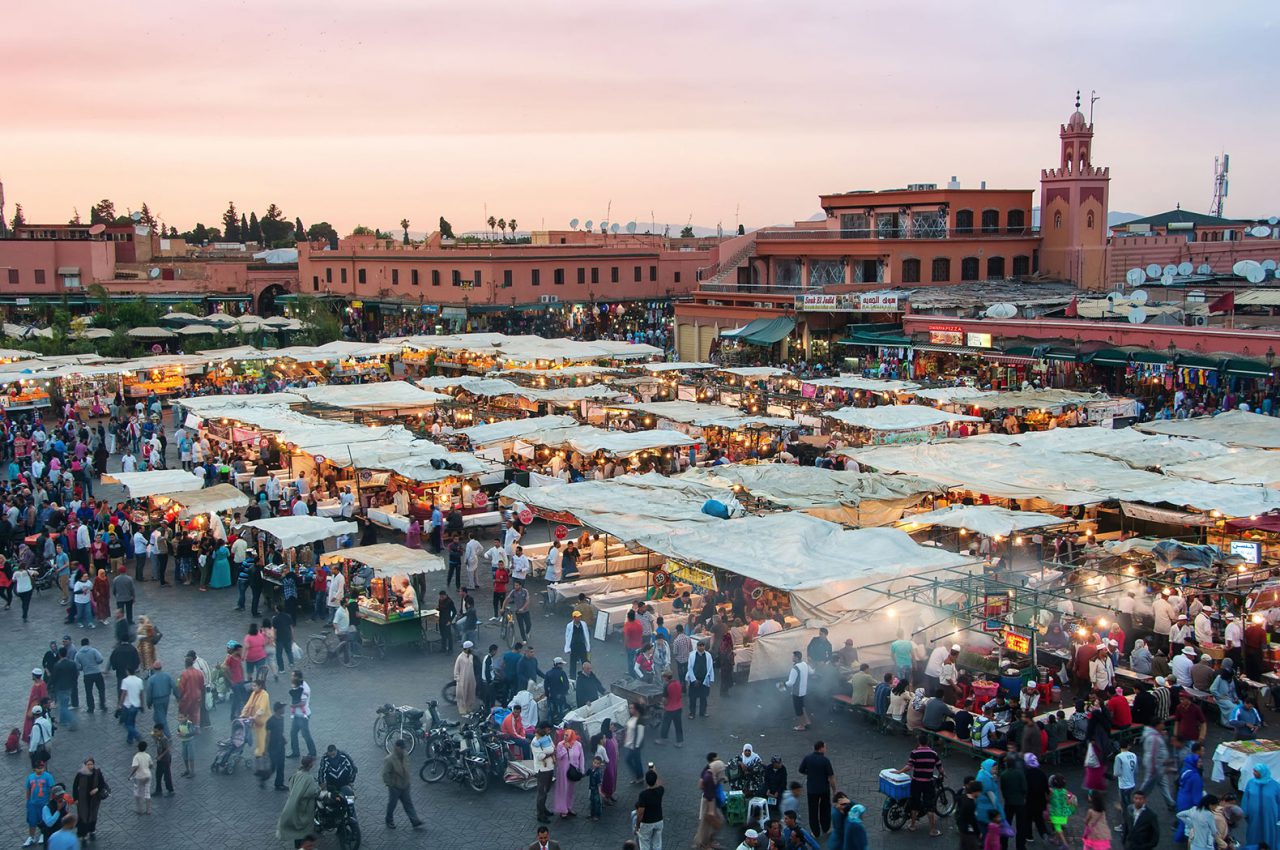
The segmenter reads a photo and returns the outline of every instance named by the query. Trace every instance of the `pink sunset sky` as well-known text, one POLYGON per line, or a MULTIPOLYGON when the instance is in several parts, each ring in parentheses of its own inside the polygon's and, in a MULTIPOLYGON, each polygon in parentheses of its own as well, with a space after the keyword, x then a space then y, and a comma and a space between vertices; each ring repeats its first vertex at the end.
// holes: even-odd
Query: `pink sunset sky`
POLYGON ((1274 141, 1280 134, 1269 59, 1280 45, 1280 4, 1269 2, 958 2, 910 0, 707 0, 589 3, 554 0, 418 0, 210 2, 123 0, 89 3, 51 0, 8 8, 0 34, 6 76, 0 158, 8 211, 22 202, 28 221, 63 221, 106 196, 121 210, 146 203, 169 225, 216 224, 229 198, 247 212, 278 203, 289 217, 330 221, 343 233, 358 224, 430 230, 442 214, 459 230, 482 228, 485 212, 518 220, 522 229, 565 226, 572 217, 621 221, 662 222, 751 227, 808 217, 817 210, 818 193, 960 179, 964 186, 1038 188, 1039 168, 1057 164, 1057 126, 1068 117, 1076 89, 1097 89, 1095 163, 1112 167, 1112 209, 1153 214, 1176 204, 1204 212, 1211 198, 1213 157, 1225 149, 1233 157, 1228 216, 1280 215, 1280 175, 1274 141))

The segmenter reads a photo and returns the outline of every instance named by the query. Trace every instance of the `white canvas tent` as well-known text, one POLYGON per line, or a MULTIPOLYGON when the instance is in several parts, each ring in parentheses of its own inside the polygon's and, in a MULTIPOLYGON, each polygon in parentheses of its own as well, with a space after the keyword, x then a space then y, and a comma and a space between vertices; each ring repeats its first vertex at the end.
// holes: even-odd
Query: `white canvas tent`
POLYGON ((125 488, 130 498, 142 498, 154 495, 175 492, 197 490, 204 487, 204 478, 181 469, 168 469, 126 473, 107 473, 102 476, 103 482, 119 484, 125 488))
POLYGON ((747 414, 736 408, 720 405, 683 401, 666 401, 619 405, 618 408, 639 411, 661 419, 666 419, 673 422, 701 427, 718 427, 732 430, 756 427, 796 427, 798 423, 791 419, 764 415, 747 414))
POLYGON ((295 389, 296 393, 311 402, 347 409, 380 410, 429 407, 452 400, 448 395, 423 390, 403 380, 377 383, 342 385, 330 385, 295 389))
POLYGON ((454 432, 466 436, 472 446, 480 447, 522 439, 527 435, 550 429, 575 427, 578 423, 573 417, 565 415, 554 415, 534 418, 505 420, 458 429, 454 432))
POLYGON ((442 557, 423 549, 413 549, 397 543, 381 543, 364 546, 340 549, 323 554, 319 559, 322 564, 336 563, 346 559, 369 565, 383 578, 407 577, 420 573, 444 571, 446 563, 442 557))
POLYGON ((239 526, 257 529, 273 537, 285 548, 294 547, 345 535, 352 535, 358 533, 358 526, 353 522, 340 522, 325 517, 293 515, 244 522, 239 526))
POLYGON ((1151 433, 1211 440, 1230 445, 1272 450, 1280 449, 1280 419, 1255 413, 1237 410, 1223 413, 1213 417, 1200 417, 1182 420, 1161 420, 1139 424, 1136 428, 1151 433))
POLYGON ((869 408, 847 407, 822 414, 852 427, 875 431, 894 431, 915 430, 956 422, 982 422, 981 417, 957 414, 935 408, 918 405, 883 405, 869 408))
POLYGON ((819 387, 886 393, 894 393, 909 394, 919 389, 920 385, 912 382, 884 379, 871 378, 858 375, 840 375, 832 378, 812 379, 803 380, 803 383, 819 387))
POLYGON ((229 484, 218 484, 208 488, 155 494, 155 498, 172 502, 180 507, 179 520, 185 520, 195 516, 246 507, 251 503, 248 495, 238 488, 229 484))
POLYGON ((919 527, 940 526, 966 530, 989 537, 1008 537, 1019 531, 1065 524, 1071 520, 1049 514, 1027 511, 1014 511, 994 505, 953 505, 939 510, 904 516, 898 525, 919 527))

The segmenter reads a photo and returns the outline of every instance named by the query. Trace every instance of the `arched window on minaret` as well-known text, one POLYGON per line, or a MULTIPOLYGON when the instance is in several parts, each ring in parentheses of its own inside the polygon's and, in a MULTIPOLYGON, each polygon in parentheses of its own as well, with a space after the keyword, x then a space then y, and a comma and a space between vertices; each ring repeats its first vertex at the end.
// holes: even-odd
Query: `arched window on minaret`
POLYGON ((1089 211, 1087 215, 1087 229, 1093 229, 1095 224, 1095 215, 1093 211, 1089 211))
POLYGON ((1055 230, 1060 229, 1062 225, 1062 215, 1060 211, 1057 211, 1054 213, 1053 224, 1055 230))

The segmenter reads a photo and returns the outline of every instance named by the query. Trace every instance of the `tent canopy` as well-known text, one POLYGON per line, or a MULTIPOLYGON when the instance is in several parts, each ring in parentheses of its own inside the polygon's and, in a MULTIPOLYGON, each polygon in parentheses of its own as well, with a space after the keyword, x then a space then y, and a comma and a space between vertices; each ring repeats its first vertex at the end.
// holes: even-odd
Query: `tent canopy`
POLYGON ((702 427, 718 427, 732 430, 741 428, 760 427, 795 427, 798 423, 791 419, 763 415, 745 414, 739 409, 727 406, 684 401, 666 401, 619 405, 620 408, 634 410, 672 421, 702 427))
POLYGON ((882 405, 868 408, 848 407, 824 413, 829 417, 850 426, 875 431, 890 431, 915 430, 953 422, 982 422, 981 417, 963 415, 920 405, 882 405))
POLYGON ((160 494, 203 489, 205 478, 180 469, 123 473, 107 473, 102 476, 103 482, 121 484, 131 498, 141 498, 160 494))
POLYGON ((154 496, 173 502, 180 507, 179 519, 187 519, 194 516, 245 507, 250 504, 250 499, 246 493, 231 484, 218 484, 208 488, 161 493, 154 496))
POLYGON ((788 336, 796 326, 795 319, 788 317, 754 319, 742 328, 721 333, 722 337, 761 346, 770 346, 780 341, 788 336))
POLYGON ((1021 410, 1025 409, 1054 410, 1072 406, 1080 406, 1095 401, 1106 401, 1111 397, 1104 393, 1090 393, 1059 389, 1035 390, 1000 392, 986 396, 968 399, 965 403, 985 410, 1006 409, 1021 410))
POLYGON ((255 528, 273 537, 285 548, 295 547, 335 537, 358 533, 358 526, 353 522, 339 522, 326 517, 310 516, 290 516, 277 517, 255 520, 242 523, 240 527, 255 528))
POLYGON ((1213 417, 1200 417, 1182 420, 1160 420, 1139 424, 1138 429, 1151 433, 1211 440, 1230 445, 1272 450, 1280 449, 1280 419, 1255 413, 1237 410, 1226 412, 1213 417))
POLYGON ((966 386, 925 389, 914 389, 909 392, 916 397, 924 399, 938 405, 960 404, 968 404, 975 400, 997 395, 995 392, 966 386))
POLYGON ((989 537, 1007 537, 1019 531, 1064 524, 1071 521, 1054 515, 1025 511, 1014 511, 997 506, 983 505, 968 506, 954 505, 939 510, 904 516, 899 525, 931 526, 936 525, 968 530, 989 537))
POLYGON ((835 470, 786 464, 731 464, 691 469, 678 478, 729 488, 739 486, 757 497, 787 508, 834 507, 844 505, 857 505, 866 500, 894 500, 931 493, 940 494, 943 490, 937 483, 922 478, 835 470))
POLYGON ((321 386, 298 389, 294 391, 311 402, 347 409, 384 409, 429 407, 442 402, 451 401, 449 396, 424 390, 404 381, 392 381, 377 383, 321 386))
POLYGON ((840 375, 832 378, 805 380, 803 383, 819 387, 890 393, 909 393, 919 389, 919 385, 911 382, 871 378, 858 375, 840 375))
POLYGON ((350 560, 368 565, 384 578, 407 577, 415 574, 444 571, 446 563, 440 556, 423 549, 413 549, 397 543, 383 543, 336 550, 321 556, 320 563, 327 564, 350 560))
POLYGON ((507 442, 522 438, 526 435, 553 428, 570 428, 578 425, 577 420, 566 414, 549 416, 499 421, 456 430, 456 432, 466 437, 472 445, 477 447, 507 442))

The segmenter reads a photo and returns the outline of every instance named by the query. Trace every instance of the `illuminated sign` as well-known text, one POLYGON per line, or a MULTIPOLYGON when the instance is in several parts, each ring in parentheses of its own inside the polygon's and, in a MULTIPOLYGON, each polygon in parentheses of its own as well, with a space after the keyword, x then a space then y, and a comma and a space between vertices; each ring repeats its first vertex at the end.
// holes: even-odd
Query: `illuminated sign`
POLYGON ((1005 648, 1013 652, 1024 654, 1030 654, 1030 637, 1011 631, 1005 631, 1004 636, 1004 644, 1005 648))
POLYGON ((697 587, 713 590, 717 589, 715 575, 709 570, 672 560, 667 561, 667 572, 675 579, 686 582, 697 587))
POLYGON ((928 327, 929 343, 937 345, 965 345, 965 333, 961 327, 955 326, 932 325, 928 327))
POLYGON ((992 335, 987 333, 980 333, 968 332, 966 335, 966 340, 965 344, 970 347, 979 348, 992 348, 992 335))
POLYGON ((1003 620, 1010 612, 1012 600, 1007 594, 1002 593, 998 594, 988 594, 984 596, 984 630, 990 632, 1001 632, 1005 627, 1003 620))
POLYGON ((1241 557, 1246 564, 1255 565, 1260 564, 1261 547, 1259 543, 1254 541, 1232 540, 1229 545, 1229 551, 1231 555, 1235 555, 1241 557))

